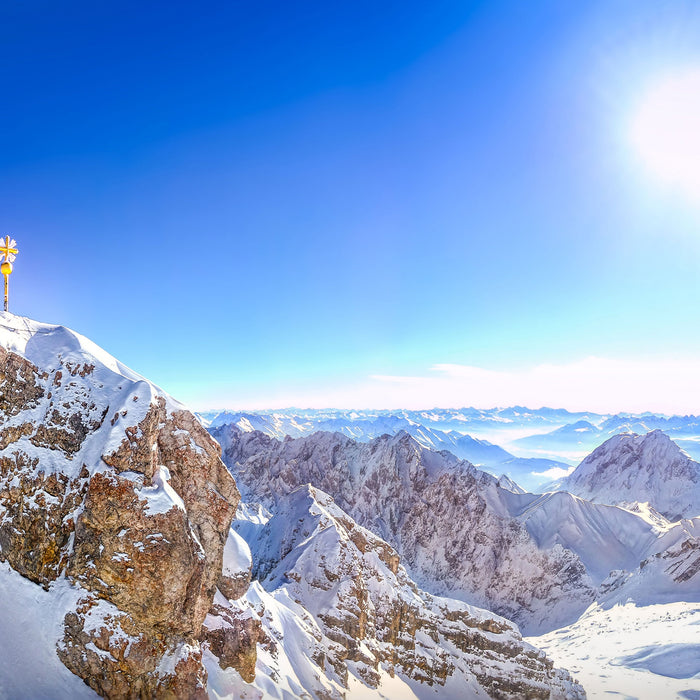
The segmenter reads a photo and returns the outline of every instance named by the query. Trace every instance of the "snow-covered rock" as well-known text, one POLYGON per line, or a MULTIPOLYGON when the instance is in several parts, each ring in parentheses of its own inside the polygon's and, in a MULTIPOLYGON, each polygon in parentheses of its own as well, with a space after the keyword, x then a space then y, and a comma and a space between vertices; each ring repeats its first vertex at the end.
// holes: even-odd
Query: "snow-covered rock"
POLYGON ((527 630, 551 629, 574 620, 595 598, 594 584, 578 556, 558 543, 541 548, 523 525, 509 511, 501 490, 496 479, 447 452, 435 453, 424 448, 405 432, 361 444, 337 433, 317 433, 309 437, 279 441, 258 432, 245 433, 230 425, 212 431, 223 447, 223 459, 231 469, 246 499, 272 508, 279 499, 307 482, 331 494, 340 507, 358 522, 383 538, 398 550, 407 569, 420 585, 438 595, 448 595, 492 610, 515 621, 527 630))
MULTIPOLYGON (((420 590, 408 577, 394 548, 352 520, 327 494, 307 484, 278 497, 274 514, 266 523, 235 520, 234 525, 247 533, 253 554, 255 582, 244 598, 227 606, 239 618, 247 613, 260 620, 263 635, 256 679, 251 684, 269 697, 284 697, 282 689, 287 688, 294 697, 335 698, 446 698, 582 698, 582 688, 572 683, 567 673, 558 670, 537 650, 522 641, 516 626, 502 618, 454 600, 432 596, 420 590), (267 678, 276 677, 276 691, 271 692, 267 678)), ((211 686, 243 698, 251 686, 243 687, 235 676, 209 664, 211 686)), ((215 607, 226 610, 226 603, 217 599, 215 607)), ((205 624, 217 624, 209 617, 205 624)))
POLYGON ((582 461, 572 474, 560 482, 560 488, 593 502, 624 505, 636 502, 647 503, 672 521, 700 515, 700 465, 683 452, 666 434, 658 429, 644 435, 622 434, 610 438, 582 461))
POLYGON ((138 694, 204 697, 206 678, 198 636, 220 579, 225 539, 239 499, 235 483, 219 458, 219 448, 200 424, 185 408, 82 336, 70 330, 3 313, 0 317, 0 558, 28 580, 43 587, 65 613, 61 637, 53 640, 62 663, 99 693, 110 698, 138 694), (75 592, 73 608, 61 608, 60 599, 66 586, 75 592))

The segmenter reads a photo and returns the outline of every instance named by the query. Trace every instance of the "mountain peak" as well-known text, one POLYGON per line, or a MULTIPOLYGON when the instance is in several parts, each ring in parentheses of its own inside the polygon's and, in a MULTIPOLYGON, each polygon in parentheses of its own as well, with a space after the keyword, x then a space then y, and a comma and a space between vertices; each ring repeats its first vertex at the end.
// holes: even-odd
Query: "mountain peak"
POLYGON ((126 697, 137 686, 148 696, 180 694, 199 698, 205 672, 198 635, 220 579, 223 544, 240 497, 234 481, 219 458, 219 449, 195 417, 153 384, 131 370, 83 336, 67 328, 4 313, 0 317, 0 504, 3 517, 0 526, 1 559, 20 575, 46 589, 55 606, 66 606, 61 639, 48 640, 64 665, 103 695, 126 697), (118 658, 125 643, 139 645, 140 653, 118 658))
POLYGON ((657 429, 645 434, 625 433, 613 436, 586 457, 573 472, 562 483, 561 488, 593 502, 622 505, 637 502, 647 502, 666 517, 672 520, 696 515, 700 510, 700 464, 694 461, 663 431, 657 429))

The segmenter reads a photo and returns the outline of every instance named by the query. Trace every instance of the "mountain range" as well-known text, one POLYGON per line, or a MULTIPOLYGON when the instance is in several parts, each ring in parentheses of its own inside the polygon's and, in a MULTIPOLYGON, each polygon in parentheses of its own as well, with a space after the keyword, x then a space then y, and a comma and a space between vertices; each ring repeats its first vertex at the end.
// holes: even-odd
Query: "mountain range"
MULTIPOLYGON (((700 600, 700 466, 658 427, 643 434, 611 434, 630 418, 518 408, 380 412, 297 411, 197 416, 75 331, 0 313, 0 632, 0 687, 7 697, 317 698, 584 698, 585 690, 561 665, 563 659, 591 689, 604 682, 607 692, 625 692, 609 678, 637 679, 642 671, 653 676, 653 686, 687 699, 700 690, 700 655, 693 639, 694 608, 700 600), (603 440, 576 468, 517 457, 464 425, 509 437, 510 446, 529 429, 576 439, 589 430, 603 440), (525 460, 523 474, 543 479, 571 471, 552 491, 531 493, 504 468, 513 459, 525 460), (489 465, 490 473, 461 456, 468 453, 489 465), (585 654, 594 645, 597 663, 587 665, 585 654), (614 645, 597 644, 600 635, 616 636, 614 645), (616 630, 636 624, 636 632, 620 637, 616 630)), ((692 440, 694 417, 664 419, 668 430, 692 440)))
MULTIPOLYGON (((648 563, 659 560, 669 565, 657 572, 662 579, 653 586, 669 589, 668 601, 686 600, 700 592, 700 581, 690 576, 690 591, 678 573, 700 565, 697 535, 698 518, 673 523, 648 503, 644 506, 627 502, 625 508, 588 501, 566 492, 531 494, 511 487, 449 453, 429 451, 405 432, 360 443, 336 433, 315 433, 308 437, 279 441, 259 432, 243 432, 234 425, 210 429, 223 449, 222 457, 236 477, 244 499, 274 510, 277 497, 308 482, 332 495, 338 505, 364 526, 378 533, 399 551, 410 574, 426 589, 486 607, 516 621, 527 634, 539 634, 570 623, 595 600, 603 600, 613 587, 608 578, 616 579, 615 588, 637 586, 637 580, 650 578, 648 563)), ((657 451, 658 434, 653 433, 638 441, 643 447, 639 456, 645 464, 661 458, 660 466, 692 462, 665 436, 667 451, 657 451)), ((660 467, 653 502, 661 504, 676 489, 660 467)), ((610 464, 626 464, 625 442, 612 438, 606 452, 610 464)), ((612 482, 618 470, 609 470, 607 477, 612 482)), ((587 468, 585 461, 570 478, 587 468)))
POLYGON ((0 687, 8 697, 206 698, 238 697, 389 698, 481 697, 584 698, 584 689, 523 638, 515 625, 494 613, 425 591, 409 577, 396 548, 346 514, 325 492, 307 484, 280 494, 270 512, 241 501, 235 479, 220 459, 220 447, 186 408, 78 333, 6 314, 0 315, 0 573, 3 589, 0 623, 0 687))

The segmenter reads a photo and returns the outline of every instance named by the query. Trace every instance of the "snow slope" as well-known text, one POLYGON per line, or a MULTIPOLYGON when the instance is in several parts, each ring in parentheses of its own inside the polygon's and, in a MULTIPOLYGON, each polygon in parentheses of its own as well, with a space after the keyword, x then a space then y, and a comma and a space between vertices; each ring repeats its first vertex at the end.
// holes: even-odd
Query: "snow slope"
POLYGON ((593 581, 598 585, 614 570, 623 569, 630 570, 635 569, 657 543, 665 529, 654 522, 619 507, 595 504, 565 492, 549 493, 539 497, 528 494, 517 495, 506 492, 501 495, 510 513, 526 526, 527 530, 541 548, 551 548, 558 544, 575 552, 584 564, 593 581))
POLYGON ((74 608, 80 595, 80 591, 63 580, 59 580, 47 591, 23 577, 4 563, 0 563, 0 678, 0 700, 36 700, 40 698, 50 698, 54 700, 77 700, 98 698, 97 694, 62 664, 56 653, 56 645, 63 636, 63 623, 65 614, 74 608))
POLYGON ((628 602, 606 609, 597 604, 593 606, 574 624, 538 637, 531 637, 527 640, 543 649, 560 665, 566 666, 586 690, 588 698, 622 697, 631 700, 698 700, 700 693, 700 604, 682 602, 641 606, 628 602))

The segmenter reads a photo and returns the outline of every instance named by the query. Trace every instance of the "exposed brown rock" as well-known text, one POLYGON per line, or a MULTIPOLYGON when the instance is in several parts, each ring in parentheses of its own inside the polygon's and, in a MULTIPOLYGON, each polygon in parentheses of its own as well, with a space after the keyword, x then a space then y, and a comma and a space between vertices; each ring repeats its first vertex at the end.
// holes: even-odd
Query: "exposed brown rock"
POLYGON ((206 672, 202 666, 200 647, 176 636, 157 635, 136 622, 133 617, 120 611, 114 606, 89 595, 81 601, 77 611, 66 616, 64 637, 58 647, 58 654, 65 665, 80 676, 101 696, 109 698, 187 698, 202 700, 206 698, 206 672))
POLYGON ((34 431, 34 427, 32 423, 27 422, 19 425, 9 426, 0 430, 0 450, 4 449, 12 443, 16 442, 24 436, 31 435, 34 431))
POLYGON ((220 449, 197 420, 186 411, 176 411, 168 415, 165 409, 165 400, 161 397, 150 408, 145 418, 135 427, 126 429, 127 436, 115 453, 103 455, 102 459, 117 472, 131 471, 144 475, 144 486, 151 486, 157 464, 168 468, 172 486, 184 502, 188 522, 193 528, 195 537, 202 545, 206 561, 201 581, 201 596, 195 596, 194 622, 196 627, 200 626, 211 604, 220 577, 224 544, 240 497, 234 479, 220 460, 220 449))
POLYGON ((237 670, 243 679, 247 682, 252 682, 255 677, 255 666, 257 658, 257 643, 263 641, 265 637, 259 620, 251 616, 220 605, 213 605, 202 629, 202 637, 219 660, 219 664, 223 669, 231 667, 237 670))
POLYGON ((174 506, 168 512, 149 515, 147 502, 141 499, 134 482, 113 473, 96 473, 90 481, 84 507, 76 526, 76 543, 68 573, 85 588, 114 603, 121 610, 130 614, 136 622, 163 632, 170 630, 183 634, 195 635, 202 623, 197 614, 206 562, 204 550, 192 535, 186 512, 174 506))
MULTIPOLYGON (((99 428, 106 413, 92 420, 86 419, 80 411, 63 413, 54 408, 44 422, 38 425, 34 433, 30 438, 30 442, 36 446, 57 450, 61 450, 67 455, 72 455, 80 450, 86 437, 99 428)), ((96 408, 94 403, 89 406, 90 410, 96 408)), ((68 406, 68 410, 74 407, 68 406)))
MULTIPOLYGON (((189 412, 168 408, 164 397, 156 397, 150 405, 138 404, 140 383, 121 376, 110 395, 96 379, 96 363, 56 358, 55 368, 45 371, 17 354, 0 348, 0 497, 0 559, 31 580, 47 588, 63 572, 86 591, 80 608, 67 614, 59 654, 65 665, 107 698, 204 698, 206 683, 199 638, 220 578, 223 549, 239 498, 235 483, 220 459, 220 448, 189 412), (92 463, 75 465, 77 454, 99 455, 111 430, 124 437, 119 447, 92 463), (124 403, 130 385, 135 392, 126 409, 124 403), (103 426, 106 415, 116 415, 112 426, 103 426), (32 410, 32 419, 22 419, 22 412, 32 410)), ((240 644, 242 668, 255 652, 255 630, 244 626, 249 644, 240 644)), ((231 654, 230 635, 223 647, 231 654)), ((144 383, 150 401, 154 389, 144 383)))
POLYGON ((87 489, 86 478, 69 479, 65 474, 46 474, 38 470, 38 462, 17 451, 12 458, 0 457, 0 506, 4 511, 4 517, 0 525, 0 560, 6 561, 22 575, 46 588, 64 569, 69 555, 68 544, 74 529, 74 522, 71 516, 81 504, 87 489))
POLYGON ((39 382, 46 376, 29 361, 17 354, 0 347, 0 423, 24 410, 36 407, 39 401, 44 395, 45 391, 39 382))
POLYGON ((251 571, 250 569, 235 576, 226 576, 222 574, 219 579, 218 588, 225 597, 231 600, 235 600, 244 595, 250 585, 251 579, 251 571))

